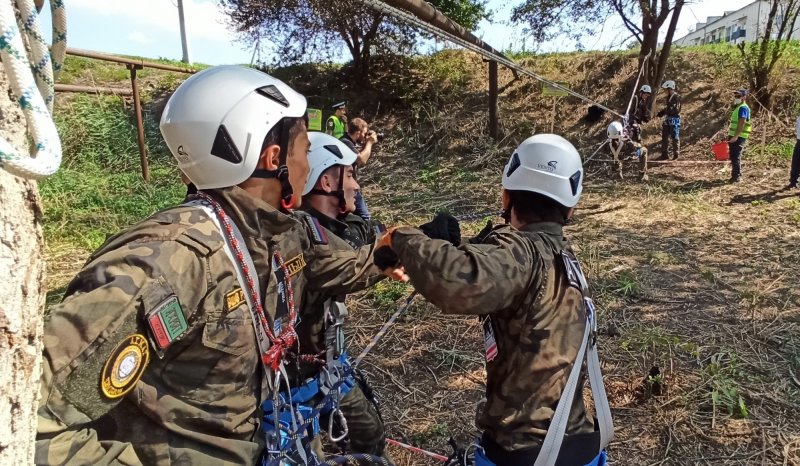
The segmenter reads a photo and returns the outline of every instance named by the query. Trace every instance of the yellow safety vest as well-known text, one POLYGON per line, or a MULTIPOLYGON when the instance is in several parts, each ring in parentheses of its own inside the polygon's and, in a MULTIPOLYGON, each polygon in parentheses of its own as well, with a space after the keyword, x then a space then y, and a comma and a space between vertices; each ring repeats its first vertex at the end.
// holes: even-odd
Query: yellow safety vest
POLYGON ((336 137, 337 139, 342 137, 345 133, 345 126, 343 121, 333 114, 328 120, 328 127, 332 121, 333 127, 332 136, 336 137))
MULTIPOLYGON (((748 105, 743 102, 743 103, 735 107, 731 114, 730 121, 729 131, 728 136, 731 137, 735 136, 738 127, 739 117, 739 110, 743 107, 750 109, 748 105)), ((752 129, 750 121, 748 117, 740 135, 741 138, 747 139, 752 129)))

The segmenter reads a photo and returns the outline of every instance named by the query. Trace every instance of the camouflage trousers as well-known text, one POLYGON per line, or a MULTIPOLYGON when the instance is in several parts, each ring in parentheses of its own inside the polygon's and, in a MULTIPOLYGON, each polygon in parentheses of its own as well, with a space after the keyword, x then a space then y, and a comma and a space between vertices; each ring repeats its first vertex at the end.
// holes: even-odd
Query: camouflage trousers
MULTIPOLYGON (((371 389, 362 390, 363 382, 357 379, 358 383, 339 401, 339 407, 347 423, 348 434, 345 439, 337 445, 345 451, 352 453, 363 453, 383 457, 392 462, 385 450, 386 442, 385 427, 377 406, 371 395, 371 389)), ((312 443, 312 447, 319 458, 325 458, 321 440, 318 436, 312 443)), ((334 416, 333 428, 334 432, 342 432, 342 426, 339 420, 334 416)), ((331 414, 327 414, 320 419, 321 426, 328 427, 331 414)))
POLYGON ((664 124, 662 128, 661 155, 661 159, 669 159, 669 147, 671 141, 672 149, 672 159, 677 159, 679 156, 680 149, 679 126, 664 124))

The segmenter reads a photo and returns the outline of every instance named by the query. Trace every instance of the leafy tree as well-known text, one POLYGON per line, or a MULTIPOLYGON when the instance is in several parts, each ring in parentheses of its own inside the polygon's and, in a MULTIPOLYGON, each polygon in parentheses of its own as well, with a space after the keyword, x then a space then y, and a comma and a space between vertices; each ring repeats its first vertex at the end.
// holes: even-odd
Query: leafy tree
MULTIPOLYGON (((230 19, 230 26, 252 45, 265 38, 275 44, 276 54, 276 63, 286 64, 315 59, 326 59, 336 56, 343 45, 352 57, 354 75, 367 80, 370 70, 370 60, 373 50, 406 53, 412 50, 418 38, 418 33, 411 28, 369 8, 357 0, 220 0, 230 19)), ((434 0, 430 2, 446 15, 469 30, 473 30, 481 19, 488 18, 484 0, 434 0)))
POLYGON ((782 55, 795 28, 795 24, 800 10, 800 0, 771 0, 769 13, 763 31, 756 41, 749 43, 741 43, 737 46, 740 52, 750 88, 754 96, 765 106, 770 107, 772 98, 772 92, 769 87, 772 71, 782 55))
POLYGON ((677 23, 685 0, 525 0, 512 10, 512 21, 528 25, 527 33, 538 41, 547 41, 562 36, 575 40, 596 32, 609 16, 616 15, 620 17, 628 34, 639 43, 639 65, 645 67, 644 83, 658 85, 663 79, 677 23), (659 50, 658 43, 659 33, 665 25, 667 29, 663 47, 659 50))

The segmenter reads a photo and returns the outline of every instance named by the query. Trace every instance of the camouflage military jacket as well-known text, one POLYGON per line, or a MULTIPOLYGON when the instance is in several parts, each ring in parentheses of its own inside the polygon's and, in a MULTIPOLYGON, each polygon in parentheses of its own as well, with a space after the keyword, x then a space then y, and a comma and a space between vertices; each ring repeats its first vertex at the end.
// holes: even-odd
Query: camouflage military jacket
POLYGON ((640 124, 649 122, 652 116, 651 105, 652 103, 650 99, 646 100, 641 99, 638 93, 634 98, 633 104, 629 118, 629 123, 636 123, 640 124))
MULTIPOLYGON (((455 248, 446 241, 429 239, 418 230, 407 228, 396 229, 391 242, 416 289, 445 313, 484 315, 484 332, 490 331, 496 344, 496 355, 487 365, 486 403, 478 418, 478 427, 508 451, 540 446, 565 386, 584 334, 585 318, 581 290, 570 285, 560 253, 570 247, 562 235, 562 227, 554 223, 539 223, 526 226, 520 231, 505 225, 496 227, 483 244, 468 244, 455 248)), ((582 397, 578 395, 573 403, 567 433, 593 432, 593 425, 586 415, 582 397)))
POLYGON ((663 111, 666 118, 672 118, 680 116, 681 106, 681 98, 678 93, 674 93, 666 99, 667 101, 663 111))
MULTIPOLYGON (((179 206, 156 214, 112 238, 96 251, 70 284, 63 302, 52 309, 45 323, 43 369, 35 463, 41 464, 254 464, 261 451, 258 408, 268 389, 262 370, 251 317, 233 265, 224 249, 224 239, 210 218, 197 207, 179 206)), ((341 294, 367 286, 378 272, 371 264, 370 247, 355 251, 311 237, 307 222, 278 211, 236 187, 211 192, 239 228, 256 267, 269 325, 276 309, 278 285, 270 260, 277 250, 285 260, 296 297, 309 288, 341 294)))
MULTIPOLYGON (((325 311, 324 307, 329 298, 335 297, 329 293, 318 291, 308 290, 304 296, 299 322, 296 328, 299 344, 299 353, 307 355, 319 355, 323 361, 326 349, 325 334, 325 311)), ((377 233, 370 223, 366 222, 360 217, 350 214, 340 220, 329 217, 312 208, 308 207, 303 210, 316 219, 326 231, 344 241, 346 247, 352 249, 361 247, 366 244, 373 244, 377 233)), ((297 364, 286 368, 293 386, 298 385, 318 372, 320 368, 319 364, 301 361, 297 364)), ((334 298, 343 302, 346 296, 340 295, 334 298)), ((374 282, 378 282, 383 276, 375 277, 374 282)))

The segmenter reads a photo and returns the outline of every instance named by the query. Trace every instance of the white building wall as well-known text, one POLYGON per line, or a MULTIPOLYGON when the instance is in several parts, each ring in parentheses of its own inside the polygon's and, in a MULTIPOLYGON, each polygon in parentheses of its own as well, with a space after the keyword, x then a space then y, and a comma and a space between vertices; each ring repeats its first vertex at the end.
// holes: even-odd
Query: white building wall
MULTIPOLYGON (((687 45, 700 45, 712 43, 727 42, 736 44, 744 42, 752 42, 762 34, 767 22, 772 1, 764 0, 758 0, 736 11, 724 12, 720 11, 720 17, 709 17, 707 22, 697 24, 694 31, 674 41, 673 44, 682 46, 687 45)), ((800 39, 800 24, 796 24, 791 39, 800 39)), ((773 34, 776 35, 780 18, 776 16, 773 27, 773 34)))

